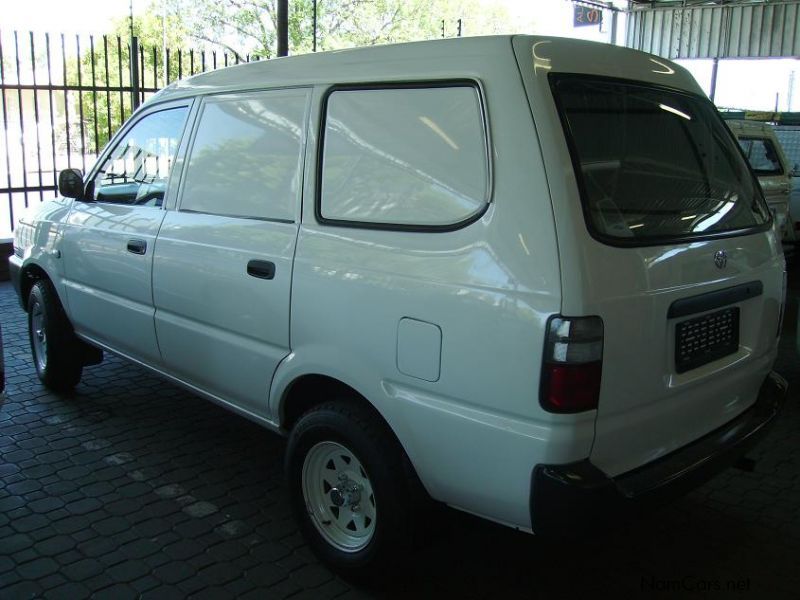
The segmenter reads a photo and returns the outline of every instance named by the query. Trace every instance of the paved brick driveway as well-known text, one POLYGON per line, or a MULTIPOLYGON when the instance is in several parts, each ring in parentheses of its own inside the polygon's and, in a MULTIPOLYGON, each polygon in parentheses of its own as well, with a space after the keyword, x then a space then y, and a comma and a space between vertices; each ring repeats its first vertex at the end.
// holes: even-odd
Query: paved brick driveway
POLYGON ((443 532, 431 545, 410 559, 403 578, 381 593, 354 590, 317 563, 304 544, 290 515, 282 475, 283 440, 114 357, 85 371, 83 380, 72 397, 52 395, 40 386, 31 365, 24 320, 9 283, 0 283, 0 309, 5 343, 9 399, 0 408, 0 598, 184 598, 270 598, 441 597, 488 598, 581 597, 603 592, 622 598, 659 591, 662 598, 677 595, 779 599, 800 597, 800 410, 800 361, 793 349, 800 282, 800 273, 794 273, 786 327, 777 370, 789 378, 794 397, 778 426, 752 456, 759 460, 753 473, 730 470, 675 505, 604 535, 577 542, 549 543, 451 511, 443 514, 443 532))

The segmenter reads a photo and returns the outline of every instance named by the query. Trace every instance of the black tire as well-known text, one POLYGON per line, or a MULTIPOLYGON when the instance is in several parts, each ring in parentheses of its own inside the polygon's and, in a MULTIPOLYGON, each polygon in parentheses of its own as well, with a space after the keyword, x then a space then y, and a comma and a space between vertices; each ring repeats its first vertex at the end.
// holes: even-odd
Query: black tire
MULTIPOLYGON (((300 418, 290 434, 286 456, 286 470, 292 507, 301 529, 313 552, 324 562, 345 577, 369 583, 390 574, 397 565, 396 559, 413 544, 414 513, 418 507, 419 491, 413 488, 416 479, 400 445, 382 420, 359 404, 345 400, 328 402, 311 409, 300 418), (325 509, 321 507, 316 517, 304 490, 304 465, 311 465, 320 449, 332 445, 337 445, 350 452, 363 469, 374 497, 374 519, 372 532, 367 543, 362 547, 345 551, 327 538, 336 532, 322 534, 319 528, 323 528, 319 513, 325 509)), ((355 510, 368 511, 370 498, 360 497, 355 510)), ((336 504, 332 496, 336 490, 330 489, 328 504, 336 504)), ((340 510, 349 509, 346 503, 340 510)), ((309 466, 309 471, 314 473, 314 467, 309 466)), ((325 486, 321 484, 323 496, 325 486)))
POLYGON ((82 375, 81 346, 75 335, 54 288, 50 280, 42 279, 34 284, 29 295, 28 304, 28 327, 31 350, 38 377, 47 388, 60 392, 68 391, 75 387, 82 375))

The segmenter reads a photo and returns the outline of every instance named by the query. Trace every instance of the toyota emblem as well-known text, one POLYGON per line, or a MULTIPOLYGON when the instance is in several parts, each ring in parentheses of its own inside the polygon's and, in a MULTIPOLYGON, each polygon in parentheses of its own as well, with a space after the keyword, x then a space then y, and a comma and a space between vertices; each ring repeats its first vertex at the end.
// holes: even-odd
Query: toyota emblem
POLYGON ((717 268, 722 269, 726 267, 728 258, 728 253, 724 250, 720 250, 714 253, 714 262, 717 268))

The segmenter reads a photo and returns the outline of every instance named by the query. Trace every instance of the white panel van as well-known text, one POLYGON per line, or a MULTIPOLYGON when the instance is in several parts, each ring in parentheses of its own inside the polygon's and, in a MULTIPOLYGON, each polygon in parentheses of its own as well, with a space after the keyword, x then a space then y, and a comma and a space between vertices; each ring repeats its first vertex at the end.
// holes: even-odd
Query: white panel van
POLYGON ((88 174, 66 170, 59 179, 62 198, 45 204, 16 229, 11 269, 22 304, 29 313, 31 345, 38 375, 53 390, 74 387, 84 368, 110 350, 288 437, 287 477, 298 519, 311 545, 329 564, 350 573, 374 569, 407 545, 416 513, 431 499, 528 532, 556 535, 582 530, 678 494, 737 461, 773 422, 786 394, 786 382, 772 372, 784 306, 786 266, 768 207, 736 141, 691 76, 675 63, 628 49, 558 38, 508 36, 435 41, 293 57, 229 68, 173 83, 141 107, 110 143, 88 174))

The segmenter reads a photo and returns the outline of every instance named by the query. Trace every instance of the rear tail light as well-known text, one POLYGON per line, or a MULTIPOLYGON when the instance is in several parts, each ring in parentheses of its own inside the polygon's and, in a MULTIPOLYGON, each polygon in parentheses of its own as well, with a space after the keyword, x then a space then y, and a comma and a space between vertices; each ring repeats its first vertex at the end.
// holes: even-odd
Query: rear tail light
POLYGON ((603 323, 600 317, 570 317, 553 316, 548 321, 542 372, 540 395, 540 402, 545 411, 557 413, 574 413, 597 409, 601 382, 603 342, 603 323))

